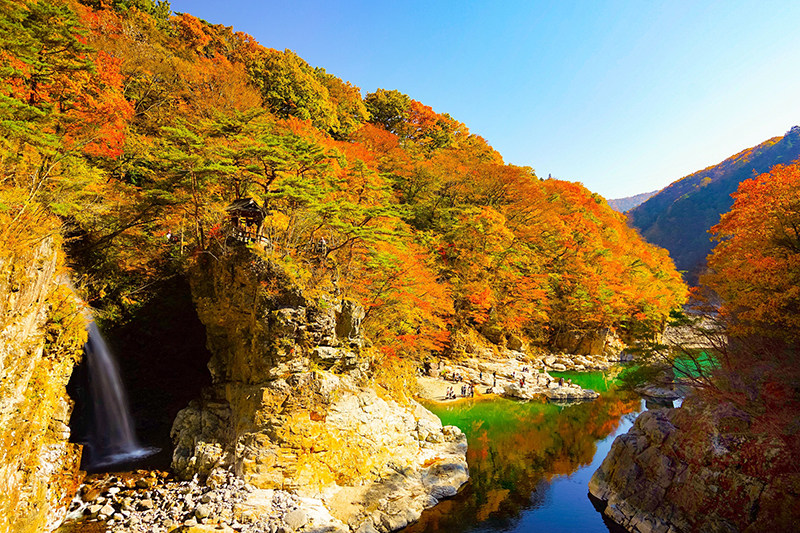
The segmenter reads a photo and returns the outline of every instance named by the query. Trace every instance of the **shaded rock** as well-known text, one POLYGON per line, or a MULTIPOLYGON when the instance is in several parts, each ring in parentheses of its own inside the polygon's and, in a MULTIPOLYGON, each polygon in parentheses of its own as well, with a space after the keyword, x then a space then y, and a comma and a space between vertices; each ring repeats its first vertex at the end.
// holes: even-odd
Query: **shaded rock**
POLYGON ((683 531, 780 531, 793 529, 800 519, 800 491, 785 490, 788 479, 800 480, 800 476, 776 469, 773 461, 790 460, 791 454, 776 441, 774 447, 762 438, 742 437, 749 416, 729 404, 710 405, 690 396, 679 409, 660 409, 642 413, 628 432, 616 438, 608 455, 589 483, 590 493, 605 504, 604 514, 630 531, 678 532, 683 531))
POLYGON ((344 300, 336 314, 336 335, 341 339, 360 345, 362 342, 360 329, 361 323, 365 316, 364 308, 350 300, 344 300))
POLYGON ((196 518, 201 519, 207 518, 211 516, 213 512, 213 506, 206 504, 202 504, 197 506, 194 512, 196 518))
POLYGON ((523 348, 524 344, 521 338, 515 335, 511 335, 507 337, 506 346, 512 350, 519 351, 523 348))
POLYGON ((481 330, 481 334, 494 344, 499 344, 502 342, 504 335, 503 329, 499 326, 491 323, 486 323, 481 330))
POLYGON ((552 340, 551 345, 553 349, 567 353, 586 355, 590 354, 597 355, 614 355, 620 353, 625 346, 621 339, 615 331, 608 329, 600 329, 600 330, 589 332, 582 332, 562 331, 552 340))

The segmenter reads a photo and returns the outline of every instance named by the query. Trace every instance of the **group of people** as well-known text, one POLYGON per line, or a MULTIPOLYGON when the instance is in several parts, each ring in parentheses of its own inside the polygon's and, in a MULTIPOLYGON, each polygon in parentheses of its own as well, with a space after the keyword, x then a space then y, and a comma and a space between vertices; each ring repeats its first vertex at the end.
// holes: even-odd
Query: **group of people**
MULTIPOLYGON (((450 381, 456 382, 460 382, 463 381, 463 377, 460 373, 452 372, 450 381)), ((445 374, 444 378, 447 379, 447 377, 445 374)))
MULTIPOLYGON (((475 393, 475 389, 473 384, 468 383, 464 383, 461 387, 461 398, 474 397, 475 393)), ((456 399, 457 397, 453 385, 446 390, 445 399, 456 399)))
MULTIPOLYGON (((456 383, 462 383, 460 394, 461 398, 474 397, 475 389, 473 384, 464 381, 464 376, 454 371, 449 374, 443 373, 442 376, 445 380, 449 380, 456 383)), ((537 370, 532 373, 537 386, 541 384, 541 378, 544 377, 544 385, 549 387, 552 382, 556 381, 560 387, 573 384, 571 379, 565 381, 564 377, 554 380, 545 373, 543 377, 537 370)), ((518 375, 516 371, 511 372, 511 380, 519 382, 520 387, 525 387, 527 380, 526 374, 532 371, 529 367, 525 366, 518 375)), ((446 392, 445 399, 454 399, 458 398, 454 386, 449 386, 446 392)), ((493 387, 497 387, 497 372, 493 370, 492 375, 493 387)), ((479 371, 479 382, 483 382, 483 371, 479 371)), ((436 367, 441 367, 441 363, 436 363, 436 367)))

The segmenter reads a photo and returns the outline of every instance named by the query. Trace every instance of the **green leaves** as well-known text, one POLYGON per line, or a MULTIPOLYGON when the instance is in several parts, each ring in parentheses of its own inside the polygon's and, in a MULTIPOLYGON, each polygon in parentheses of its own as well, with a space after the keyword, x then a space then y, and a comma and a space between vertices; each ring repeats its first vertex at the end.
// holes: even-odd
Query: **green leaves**
POLYGON ((382 125, 388 131, 392 133, 399 133, 398 127, 408 118, 411 105, 411 99, 406 95, 396 90, 377 89, 374 93, 368 93, 364 99, 364 103, 373 123, 382 125))
POLYGON ((291 50, 281 52, 271 49, 264 49, 248 64, 248 70, 252 79, 260 90, 265 103, 272 112, 281 117, 294 117, 304 120, 310 120, 317 127, 324 130, 336 130, 340 128, 336 107, 331 100, 325 84, 317 77, 313 68, 291 50))
POLYGON ((77 96, 76 92, 67 86, 65 76, 78 71, 93 71, 94 66, 87 54, 93 50, 82 42, 83 33, 75 14, 64 5, 41 1, 22 4, 8 0, 0 0, 0 101, 0 148, 11 154, 18 152, 21 146, 30 145, 52 154, 59 140, 58 112, 71 104, 77 96))

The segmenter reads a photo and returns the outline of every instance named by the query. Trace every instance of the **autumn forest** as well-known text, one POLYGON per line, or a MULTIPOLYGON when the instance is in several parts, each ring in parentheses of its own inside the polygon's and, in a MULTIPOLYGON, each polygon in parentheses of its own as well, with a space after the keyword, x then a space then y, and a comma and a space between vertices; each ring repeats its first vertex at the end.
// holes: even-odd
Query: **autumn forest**
MULTIPOLYGON (((367 92, 291 51, 267 48, 250 35, 180 12, 160 0, 0 0, 0 294, 0 448, 21 457, 0 465, 0 479, 31 476, 30 488, 0 500, 0 531, 6 514, 27 521, 25 507, 50 488, 39 476, 40 447, 25 455, 39 434, 58 435, 64 481, 52 507, 66 509, 80 482, 81 449, 71 440, 68 382, 87 351, 87 320, 116 333, 116 343, 173 346, 171 319, 196 333, 174 365, 193 366, 176 376, 193 387, 167 407, 152 398, 148 409, 160 411, 160 435, 174 443, 173 471, 211 480, 252 467, 262 489, 283 489, 302 465, 308 482, 357 487, 386 465, 394 452, 340 444, 341 427, 324 426, 341 395, 359 395, 352 405, 391 405, 383 415, 413 422, 415 468, 426 475, 441 463, 465 472, 440 498, 453 497, 470 476, 466 466, 497 452, 470 406, 462 415, 483 446, 466 450, 466 437, 412 400, 423 377, 463 382, 464 400, 477 383, 480 394, 506 396, 495 427, 508 428, 509 465, 493 475, 494 462, 474 469, 506 483, 532 486, 503 504, 515 518, 542 487, 525 469, 532 456, 550 478, 569 474, 593 462, 597 442, 615 433, 621 417, 631 415, 629 435, 612 448, 609 457, 634 441, 637 448, 667 426, 673 429, 646 453, 698 468, 702 461, 722 469, 723 489, 753 496, 755 504, 719 507, 720 531, 796 523, 797 511, 758 511, 770 502, 797 501, 800 472, 786 460, 800 452, 800 363, 800 169, 798 128, 675 182, 623 214, 581 183, 539 177, 533 168, 508 164, 492 145, 453 116, 390 87, 367 92), (570 361, 570 370, 606 372, 608 398, 545 372, 569 371, 556 357, 602 357, 570 361), (679 410, 654 409, 633 425, 645 385, 667 387, 661 399, 690 398, 679 410), (247 445, 207 435, 210 419, 252 429, 247 445), (563 421, 581 418, 564 449, 544 446, 563 421), (569 415, 574 392, 597 403, 569 415), (432 443, 450 446, 461 453, 419 452, 432 443)), ((147 365, 132 347, 124 366, 156 375, 174 363, 153 349, 147 365)), ((715 495, 694 496, 675 482, 667 496, 682 505, 723 501, 715 495)), ((476 505, 463 511, 479 521, 491 514, 476 505)), ((396 524, 379 530, 394 531, 420 519, 419 513, 396 524)), ((687 530, 716 530, 691 519, 687 530)), ((420 529, 439 520, 435 512, 420 522, 420 529)), ((380 441, 403 441, 405 434, 380 441)))
POLYGON ((2 224, 5 253, 17 257, 44 235, 61 233, 72 253, 81 286, 105 320, 124 321, 148 298, 148 286, 156 280, 174 275, 196 256, 224 242, 229 233, 224 210, 233 200, 249 196, 264 208, 268 253, 309 290, 355 298, 367 306, 366 331, 383 353, 417 357, 425 351, 458 350, 458 334, 472 328, 495 338, 518 333, 545 347, 563 330, 579 334, 606 328, 638 334, 660 328, 669 312, 683 303, 686 291, 666 252, 644 242, 602 198, 576 183, 538 178, 532 169, 503 164, 502 156, 455 119, 395 90, 378 90, 363 97, 359 89, 320 68, 313 68, 293 52, 263 48, 250 36, 182 14, 171 16, 166 3, 4 2, 4 27, 2 224), (323 255, 313 250, 321 238, 328 244, 323 255))

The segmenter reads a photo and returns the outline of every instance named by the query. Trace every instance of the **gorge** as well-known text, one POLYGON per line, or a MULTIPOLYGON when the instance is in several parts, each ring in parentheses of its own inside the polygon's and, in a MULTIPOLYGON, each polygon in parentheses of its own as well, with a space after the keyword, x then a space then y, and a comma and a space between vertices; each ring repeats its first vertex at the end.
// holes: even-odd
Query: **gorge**
POLYGON ((242 32, 177 11, 161 0, 9 0, 0 2, 0 377, 0 532, 52 532, 70 515, 64 530, 187 533, 210 531, 309 533, 561 528, 661 531, 790 529, 796 526, 799 474, 792 458, 800 454, 800 317, 800 176, 798 128, 665 188, 635 209, 636 225, 650 216, 654 232, 691 240, 691 269, 709 248, 707 228, 725 208, 711 235, 717 243, 691 291, 667 251, 645 241, 626 217, 581 183, 539 177, 532 167, 509 164, 489 142, 452 116, 395 89, 362 90, 287 50, 273 49, 242 32), (628 389, 658 396, 690 391, 679 410, 650 407, 628 389), (681 362, 703 359, 695 375, 677 374, 681 362), (667 326, 687 327, 691 334, 676 340, 663 334, 667 326), (91 395, 98 362, 107 386, 91 395), (711 205, 697 225, 687 208, 711 205), (122 383, 130 393, 131 420, 123 408, 122 383), (718 334, 723 343, 689 343, 718 334), (120 376, 114 376, 110 352, 117 354, 120 376))

